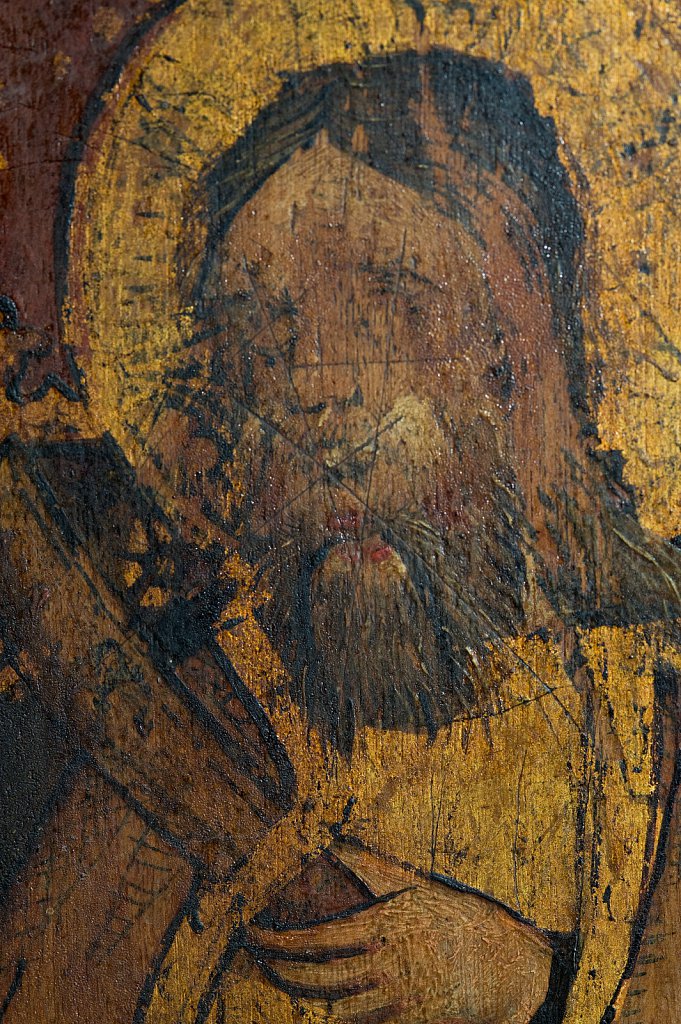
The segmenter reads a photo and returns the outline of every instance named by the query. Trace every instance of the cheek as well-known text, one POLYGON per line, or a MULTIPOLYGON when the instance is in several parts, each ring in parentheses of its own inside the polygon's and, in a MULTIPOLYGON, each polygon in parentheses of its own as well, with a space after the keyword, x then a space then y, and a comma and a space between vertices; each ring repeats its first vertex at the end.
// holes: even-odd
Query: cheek
POLYGON ((250 418, 245 425, 234 453, 233 470, 233 485, 241 504, 249 509, 248 528, 256 533, 267 527, 275 530, 283 524, 288 523, 300 508, 301 502, 295 500, 297 494, 309 499, 315 488, 313 482, 319 473, 313 463, 299 454, 298 449, 288 443, 275 433, 268 437, 258 420, 250 418))
POLYGON ((512 479, 512 457, 504 427, 482 413, 469 421, 459 423, 449 436, 449 444, 434 463, 424 491, 423 508, 428 519, 443 533, 452 532, 460 537, 469 536, 486 528, 495 514, 499 486, 512 479))
POLYGON ((210 439, 202 436, 195 436, 189 435, 184 451, 183 464, 189 481, 202 479, 219 465, 219 453, 216 443, 210 439))
POLYGON ((474 515, 470 507, 466 502, 462 487, 457 485, 457 481, 445 471, 439 474, 431 481, 431 485, 423 499, 423 509, 426 517, 439 532, 443 534, 455 533, 461 535, 467 535, 470 531, 474 519, 474 515))
POLYGON ((290 437, 292 428, 290 409, 295 406, 297 398, 280 359, 267 359, 257 354, 244 359, 241 384, 244 406, 285 435, 290 437))

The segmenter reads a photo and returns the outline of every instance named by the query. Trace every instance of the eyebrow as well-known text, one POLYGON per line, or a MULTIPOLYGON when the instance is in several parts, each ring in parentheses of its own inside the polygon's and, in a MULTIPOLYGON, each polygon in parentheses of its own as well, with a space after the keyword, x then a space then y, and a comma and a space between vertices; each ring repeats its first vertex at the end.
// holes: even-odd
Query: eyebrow
POLYGON ((246 288, 239 288, 223 293, 214 305, 225 310, 254 302, 260 305, 262 301, 275 321, 285 316, 297 317, 298 313, 298 303, 310 289, 304 288, 297 297, 292 294, 287 284, 284 283, 280 288, 275 291, 264 284, 260 286, 261 296, 254 287, 246 288))
MULTIPOLYGON (((239 338, 239 344, 246 346, 252 345, 265 333, 269 332, 284 317, 298 317, 297 302, 305 295, 308 289, 304 289, 297 298, 290 295, 289 288, 285 286, 276 294, 264 289, 265 313, 264 321, 248 338, 239 338)), ((206 312, 208 319, 212 318, 218 322, 214 330, 200 332, 201 337, 195 335, 195 340, 200 341, 224 332, 230 327, 230 320, 225 318, 231 310, 253 304, 260 307, 262 302, 253 288, 238 288, 230 292, 226 291, 211 306, 206 312)))
MULTIPOLYGON (((374 278, 380 286, 394 286, 397 274, 414 282, 440 290, 442 286, 438 284, 425 275, 411 268, 404 266, 399 270, 397 260, 383 263, 369 260, 358 264, 358 269, 374 278)), ((299 311, 297 304, 309 289, 303 289, 299 296, 293 296, 286 284, 276 293, 263 286, 264 296, 272 324, 285 316, 297 317, 299 311)), ((240 288, 225 293, 215 305, 225 311, 254 302, 259 302, 256 291, 252 288, 240 288)))
POLYGON ((424 284, 437 289, 442 287, 425 275, 407 266, 400 267, 397 260, 385 263, 370 261, 365 261, 359 264, 359 269, 378 280, 382 284, 394 286, 396 277, 399 273, 401 278, 407 278, 419 284, 424 284))

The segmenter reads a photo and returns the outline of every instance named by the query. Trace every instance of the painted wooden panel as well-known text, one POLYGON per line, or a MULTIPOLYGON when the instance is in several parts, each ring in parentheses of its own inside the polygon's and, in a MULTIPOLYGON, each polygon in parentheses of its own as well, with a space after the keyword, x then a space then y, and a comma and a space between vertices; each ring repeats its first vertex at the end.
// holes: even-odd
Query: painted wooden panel
POLYGON ((663 0, 600 2, 345 0, 61 3, 56 10, 24 0, 3 14, 0 173, 2 187, 0 477, 3 887, 0 1020, 30 1022, 446 1024, 647 1024, 679 1018, 679 657, 680 567, 678 265, 678 7, 663 0))

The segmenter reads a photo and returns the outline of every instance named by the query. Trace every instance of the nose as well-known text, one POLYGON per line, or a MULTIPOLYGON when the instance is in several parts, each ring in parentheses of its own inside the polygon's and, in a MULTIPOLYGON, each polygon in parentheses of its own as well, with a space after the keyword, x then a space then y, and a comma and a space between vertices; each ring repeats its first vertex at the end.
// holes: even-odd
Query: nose
POLYGON ((335 368, 334 379, 330 382, 330 387, 322 387, 318 381, 311 381, 300 375, 294 369, 294 377, 298 400, 295 404, 296 410, 304 414, 313 414, 327 412, 336 415, 342 415, 346 410, 354 408, 362 408, 365 400, 362 388, 354 373, 350 377, 339 368, 335 368))

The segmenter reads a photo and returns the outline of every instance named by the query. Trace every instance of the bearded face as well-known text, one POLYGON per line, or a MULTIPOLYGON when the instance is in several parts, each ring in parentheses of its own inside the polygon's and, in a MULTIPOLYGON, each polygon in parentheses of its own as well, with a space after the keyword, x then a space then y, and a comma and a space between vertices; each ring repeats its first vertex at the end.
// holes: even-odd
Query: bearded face
MULTIPOLYGON (((290 673, 292 694, 325 740, 348 755, 361 727, 423 731, 431 736, 446 722, 485 713, 485 654, 523 627, 526 574, 522 537, 523 501, 513 467, 510 426, 515 378, 478 246, 457 223, 411 191, 320 142, 294 156, 236 216, 225 245, 222 286, 212 305, 221 340, 212 350, 210 399, 202 423, 219 415, 232 424, 231 477, 232 527, 239 535, 242 554, 261 568, 271 597, 260 610, 261 622, 290 673)), ((218 471, 191 477, 206 508, 220 503, 218 471)), ((200 448, 211 431, 194 428, 193 443, 200 448)))

